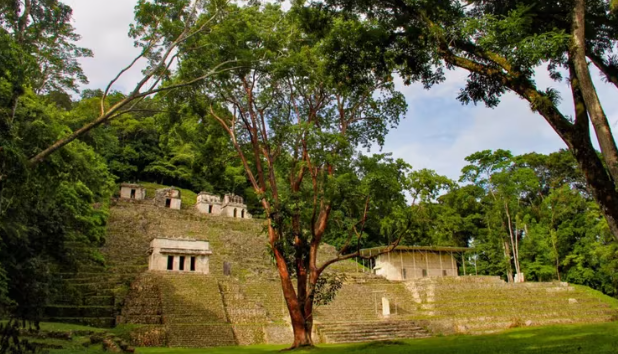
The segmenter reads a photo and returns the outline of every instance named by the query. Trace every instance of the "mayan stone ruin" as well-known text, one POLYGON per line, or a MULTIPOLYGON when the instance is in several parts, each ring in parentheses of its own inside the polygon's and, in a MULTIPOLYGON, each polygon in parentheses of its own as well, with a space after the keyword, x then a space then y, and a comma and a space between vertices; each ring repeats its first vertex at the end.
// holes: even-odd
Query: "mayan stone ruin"
POLYGON ((173 188, 164 188, 156 190, 154 202, 155 206, 172 209, 179 210, 181 209, 181 193, 179 189, 173 188))
POLYGON ((146 197, 146 189, 142 186, 138 184, 122 183, 120 186, 120 196, 122 199, 137 200, 144 200, 146 197))
POLYGON ((150 246, 149 271, 165 271, 190 272, 200 274, 209 274, 209 256, 213 253, 209 248, 209 243, 205 241, 201 241, 190 239, 176 239, 156 238, 151 241, 150 246))
POLYGON ((242 197, 231 194, 225 194, 222 201, 221 197, 205 192, 201 192, 197 197, 196 207, 201 213, 206 214, 224 216, 232 218, 251 219, 252 215, 248 212, 247 207, 242 197))

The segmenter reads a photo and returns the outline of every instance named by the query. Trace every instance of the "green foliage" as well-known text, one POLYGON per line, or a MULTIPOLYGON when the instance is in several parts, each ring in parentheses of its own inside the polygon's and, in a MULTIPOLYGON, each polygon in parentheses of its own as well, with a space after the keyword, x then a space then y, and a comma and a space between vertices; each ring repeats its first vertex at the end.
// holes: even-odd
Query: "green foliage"
POLYGON ((4 309, 28 319, 36 319, 41 305, 47 302, 59 283, 53 280, 50 271, 54 269, 72 270, 81 262, 88 262, 94 255, 72 249, 77 245, 101 245, 104 241, 107 213, 107 204, 113 185, 113 180, 103 159, 84 143, 75 143, 50 159, 49 163, 32 170, 27 167, 27 157, 66 132, 68 128, 61 124, 63 113, 54 106, 46 104, 31 92, 20 97, 10 129, 11 135, 3 137, 2 144, 4 157, 0 172, 3 177, 0 184, 0 265, 5 271, 9 302, 2 304, 4 309))
POLYGON ((74 43, 81 38, 75 31, 71 23, 72 9, 58 0, 34 1, 23 2, 19 1, 1 0, 0 5, 0 28, 10 34, 16 42, 28 55, 32 55, 34 60, 31 64, 37 65, 29 68, 27 83, 37 92, 45 92, 71 90, 77 90, 78 84, 88 82, 77 60, 84 57, 92 57, 92 52, 88 49, 79 47, 74 43))

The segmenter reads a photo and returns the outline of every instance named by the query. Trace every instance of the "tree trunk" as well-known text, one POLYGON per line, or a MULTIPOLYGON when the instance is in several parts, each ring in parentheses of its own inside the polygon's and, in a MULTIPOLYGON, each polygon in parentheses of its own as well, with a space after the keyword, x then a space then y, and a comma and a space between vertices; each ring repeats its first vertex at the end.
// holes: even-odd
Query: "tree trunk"
POLYGON ((308 347, 313 346, 312 335, 311 330, 312 332, 312 325, 307 326, 305 319, 299 320, 292 317, 292 323, 294 338, 293 344, 289 349, 294 349, 304 347, 308 347))
POLYGON ((608 174, 592 144, 590 137, 588 114, 588 110, 583 98, 580 85, 580 80, 576 77, 574 65, 570 65, 571 85, 571 89, 574 103, 575 117, 575 123, 570 133, 561 136, 578 163, 583 173, 588 185, 588 190, 599 205, 605 217, 614 238, 618 240, 618 193, 614 181, 608 174))
POLYGON ((614 181, 618 180, 618 149, 614 140, 608 120, 597 94, 596 90, 592 81, 586 57, 585 44, 585 14, 586 0, 575 0, 575 7, 573 13, 573 37, 570 56, 573 63, 574 70, 579 82, 582 97, 587 109, 590 119, 592 123, 606 164, 614 181))
POLYGON ((508 242, 509 241, 503 241, 503 246, 505 258, 507 261, 507 279, 509 283, 513 283, 514 282, 513 278, 511 260, 508 242))
MULTIPOLYGON (((281 281, 283 294, 290 317, 294 336, 294 341, 291 349, 310 346, 313 346, 311 335, 311 329, 307 331, 306 317, 302 308, 304 303, 300 302, 293 286, 290 274, 282 252, 276 245, 271 244, 277 268, 281 281)), ((268 231, 270 239, 274 239, 273 236, 277 232, 269 222, 268 231)))

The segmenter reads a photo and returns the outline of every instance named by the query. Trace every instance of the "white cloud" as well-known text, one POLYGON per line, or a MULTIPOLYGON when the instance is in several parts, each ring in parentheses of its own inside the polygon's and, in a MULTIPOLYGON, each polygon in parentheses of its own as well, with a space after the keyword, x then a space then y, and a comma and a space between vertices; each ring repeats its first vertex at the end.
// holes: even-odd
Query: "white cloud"
MULTIPOLYGON (((93 50, 94 58, 81 59, 81 64, 90 82, 87 88, 104 88, 115 77, 117 73, 129 64, 139 54, 139 50, 133 47, 133 41, 128 37, 129 25, 133 20, 133 11, 137 0, 63 0, 66 4, 72 7, 73 11, 74 25, 77 31, 82 37, 79 45, 93 50)), ((141 62, 123 76, 114 87, 120 91, 127 92, 141 77, 141 70, 145 67, 145 63, 141 62)))
MULTIPOLYGON (((540 115, 531 112, 527 103, 513 94, 506 94, 497 108, 489 109, 483 106, 463 106, 456 101, 459 90, 464 85, 467 74, 464 70, 447 71, 447 80, 429 91, 417 84, 405 88, 400 80, 397 85, 405 94, 410 107, 407 117, 398 128, 389 134, 384 151, 392 151, 394 156, 403 158, 416 168, 429 168, 455 179, 459 177, 460 169, 466 164, 463 158, 479 150, 492 149, 507 149, 519 154, 533 151, 548 153, 566 146, 540 115)), ((78 33, 83 36, 80 45, 93 49, 96 57, 82 60, 82 66, 90 81, 89 88, 103 88, 123 68, 130 63, 138 53, 127 33, 133 18, 133 9, 137 0, 64 0, 74 11, 74 24, 78 33)), ((616 94, 615 87, 602 81, 593 69, 595 82, 611 124, 618 130, 618 100, 613 99, 616 94)), ((544 70, 539 70, 537 81, 540 88, 554 87, 562 93, 563 99, 560 109, 566 114, 572 114, 572 100, 566 84, 553 82, 544 70)), ((125 92, 132 87, 141 76, 142 64, 123 77, 115 87, 125 92)))

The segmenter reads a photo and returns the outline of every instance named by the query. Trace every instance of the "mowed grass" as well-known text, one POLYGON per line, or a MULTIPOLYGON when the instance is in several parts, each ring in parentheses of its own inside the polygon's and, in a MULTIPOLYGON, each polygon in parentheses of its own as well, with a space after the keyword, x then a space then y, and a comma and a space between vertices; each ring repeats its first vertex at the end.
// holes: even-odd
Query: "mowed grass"
MULTIPOLYGON (((378 342, 348 345, 321 345, 314 349, 293 351, 297 353, 326 354, 363 353, 388 354, 444 354, 449 353, 474 354, 541 353, 545 354, 554 353, 588 353, 592 354, 607 353, 618 354, 618 322, 589 325, 575 325, 512 329, 498 334, 475 336, 449 336, 424 339, 389 342, 378 342)), ((261 345, 242 347, 223 347, 203 349, 149 348, 139 348, 136 353, 140 354, 262 354, 278 352, 286 346, 271 346, 261 345)))

